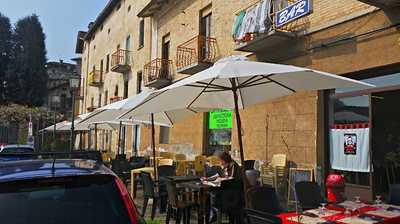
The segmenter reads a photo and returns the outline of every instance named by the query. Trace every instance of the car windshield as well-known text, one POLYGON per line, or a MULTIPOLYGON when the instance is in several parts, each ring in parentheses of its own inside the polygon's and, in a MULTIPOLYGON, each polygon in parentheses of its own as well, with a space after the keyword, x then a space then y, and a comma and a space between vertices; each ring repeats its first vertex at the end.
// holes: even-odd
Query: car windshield
POLYGON ((35 151, 31 148, 27 147, 11 147, 7 148, 4 148, 2 151, 2 153, 29 153, 35 151))
POLYGON ((95 176, 86 176, 36 180, 22 181, 10 183, 0 184, 0 217, 1 223, 26 224, 72 224, 89 223, 102 224, 117 223, 119 224, 130 223, 128 213, 120 193, 113 177, 104 175, 97 175, 95 176))

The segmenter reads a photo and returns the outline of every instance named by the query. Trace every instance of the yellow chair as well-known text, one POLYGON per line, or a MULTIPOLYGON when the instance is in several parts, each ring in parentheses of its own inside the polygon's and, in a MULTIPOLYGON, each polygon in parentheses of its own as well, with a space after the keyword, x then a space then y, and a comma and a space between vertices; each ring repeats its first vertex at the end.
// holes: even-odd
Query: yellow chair
POLYGON ((186 155, 184 154, 176 154, 175 157, 176 162, 177 161, 186 160, 186 155))
POLYGON ((160 152, 160 157, 163 157, 165 159, 174 159, 174 153, 168 152, 160 152))
POLYGON ((171 159, 162 159, 158 160, 158 166, 168 165, 171 166, 173 165, 173 160, 171 159))
POLYGON ((204 173, 205 165, 207 161, 207 157, 202 155, 199 155, 195 157, 195 161, 194 166, 196 173, 201 174, 203 174, 204 173))
POLYGON ((220 162, 219 158, 216 156, 209 156, 211 157, 207 157, 207 161, 210 165, 211 166, 219 166, 221 165, 220 162))
POLYGON ((180 160, 182 161, 177 161, 176 166, 177 164, 176 171, 176 175, 178 176, 182 176, 186 175, 186 171, 188 170, 189 165, 188 161, 184 161, 180 160))

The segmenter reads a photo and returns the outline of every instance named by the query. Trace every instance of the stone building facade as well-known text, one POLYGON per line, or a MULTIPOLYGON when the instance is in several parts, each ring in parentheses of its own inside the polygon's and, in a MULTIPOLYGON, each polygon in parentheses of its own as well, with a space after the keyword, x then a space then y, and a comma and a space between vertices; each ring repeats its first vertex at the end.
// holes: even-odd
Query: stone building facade
MULTIPOLYGON (((143 85, 154 85, 146 80, 151 73, 146 72, 157 60, 167 64, 173 82, 203 69, 217 60, 226 56, 241 54, 247 56, 252 60, 295 65, 355 78, 362 79, 364 71, 369 74, 373 71, 399 69, 400 57, 399 9, 396 4, 379 8, 372 1, 342 0, 312 0, 312 13, 269 33, 250 37, 248 41, 239 43, 232 38, 232 29, 236 16, 242 11, 254 6, 260 1, 242 0, 173 0, 169 1, 151 0, 144 1, 122 0, 111 0, 89 31, 86 37, 82 63, 82 74, 88 76, 90 71, 96 67, 117 49, 117 45, 126 46, 127 37, 130 36, 130 53, 132 60, 129 71, 125 75, 112 72, 103 72, 104 83, 98 87, 89 86, 86 78, 82 83, 85 98, 81 107, 81 112, 87 112, 92 106, 97 107, 108 103, 107 99, 102 100, 108 90, 108 97, 112 96, 116 85, 118 85, 118 96, 123 97, 124 81, 128 81, 128 96, 136 94, 139 82, 143 85), (188 59, 184 52, 185 47, 207 55, 205 63, 188 59), (138 46, 141 21, 144 21, 144 31, 143 46, 138 46), (193 42, 197 43, 192 47, 187 46, 193 42)), ((318 92, 300 92, 293 95, 247 108, 241 112, 243 126, 242 130, 246 159, 270 160, 273 155, 279 153, 286 153, 293 166, 310 167, 321 167, 323 172, 327 172, 329 167, 329 156, 328 133, 331 117, 329 106, 329 90, 318 92)), ((208 114, 199 114, 175 125, 167 132, 168 138, 167 144, 160 139, 160 128, 156 128, 156 137, 157 147, 167 148, 175 144, 190 143, 198 154, 206 151, 208 146, 207 127, 208 114)), ((150 128, 143 125, 140 129, 140 150, 146 149, 150 144, 150 128)), ((238 149, 236 132, 232 131, 231 150, 238 149)))

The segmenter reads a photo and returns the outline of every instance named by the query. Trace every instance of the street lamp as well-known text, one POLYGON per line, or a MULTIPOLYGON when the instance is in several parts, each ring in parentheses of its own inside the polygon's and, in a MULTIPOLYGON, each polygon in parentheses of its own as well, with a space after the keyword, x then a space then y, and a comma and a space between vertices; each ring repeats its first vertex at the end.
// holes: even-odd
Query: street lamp
POLYGON ((74 131, 75 111, 75 99, 76 89, 79 88, 80 84, 80 78, 78 77, 71 77, 69 81, 71 91, 72 99, 72 114, 71 125, 70 144, 70 151, 72 152, 74 148, 75 136, 74 131))

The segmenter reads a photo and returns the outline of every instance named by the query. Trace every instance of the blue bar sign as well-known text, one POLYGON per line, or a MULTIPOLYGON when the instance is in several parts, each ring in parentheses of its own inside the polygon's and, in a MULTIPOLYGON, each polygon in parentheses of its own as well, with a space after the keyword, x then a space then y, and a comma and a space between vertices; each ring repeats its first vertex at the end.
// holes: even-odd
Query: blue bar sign
POLYGON ((283 9, 277 12, 276 15, 275 25, 277 28, 282 26, 288 23, 307 15, 311 13, 312 11, 312 5, 310 1, 313 1, 311 0, 300 0, 295 3, 290 5, 283 9))

